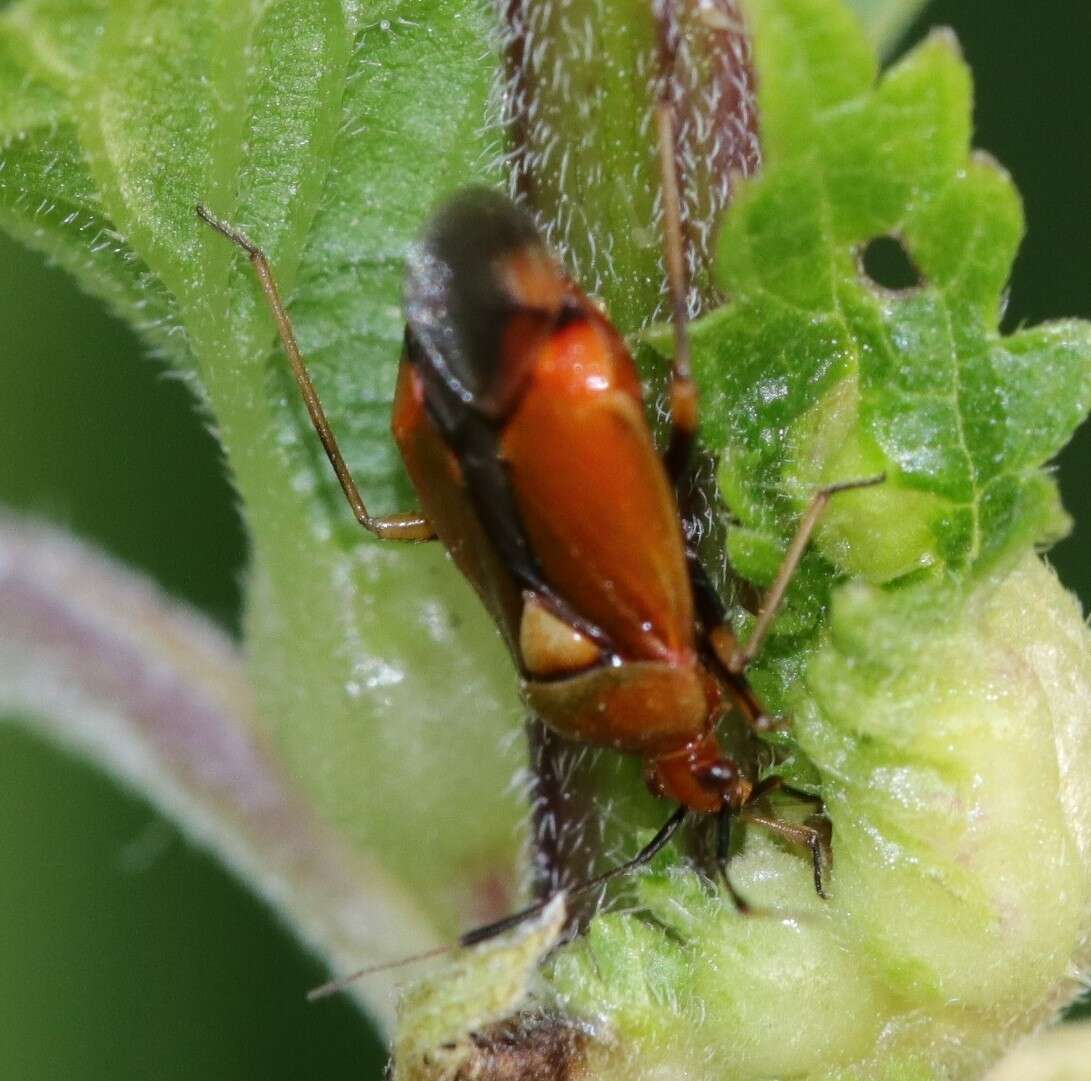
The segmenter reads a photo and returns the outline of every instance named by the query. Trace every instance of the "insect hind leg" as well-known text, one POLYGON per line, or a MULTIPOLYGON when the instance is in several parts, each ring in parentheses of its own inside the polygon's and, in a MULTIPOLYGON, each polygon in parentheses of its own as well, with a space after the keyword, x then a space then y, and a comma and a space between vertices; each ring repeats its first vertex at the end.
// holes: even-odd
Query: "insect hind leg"
POLYGON ((435 539, 435 533, 427 518, 417 512, 407 512, 375 517, 369 513, 340 449, 302 356, 290 317, 283 302, 275 277, 265 253, 244 234, 214 215, 205 206, 197 205, 195 211, 199 218, 247 254, 275 323, 277 331, 288 359, 292 374, 304 402, 313 427, 322 445, 344 495, 358 523, 379 539, 416 542, 435 539))

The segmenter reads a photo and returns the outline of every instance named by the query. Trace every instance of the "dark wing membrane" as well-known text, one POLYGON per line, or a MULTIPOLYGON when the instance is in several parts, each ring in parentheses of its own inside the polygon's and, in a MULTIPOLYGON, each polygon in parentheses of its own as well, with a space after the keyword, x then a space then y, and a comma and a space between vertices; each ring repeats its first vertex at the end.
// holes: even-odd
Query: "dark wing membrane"
POLYGON ((531 217, 500 193, 474 187, 457 195, 438 212, 408 259, 405 302, 409 336, 415 347, 409 359, 417 366, 428 391, 429 405, 438 424, 449 438, 457 431, 467 411, 493 416, 498 407, 496 387, 504 381, 504 367, 512 361, 504 349, 505 332, 511 317, 523 307, 502 273, 505 266, 524 252, 544 250, 531 217))

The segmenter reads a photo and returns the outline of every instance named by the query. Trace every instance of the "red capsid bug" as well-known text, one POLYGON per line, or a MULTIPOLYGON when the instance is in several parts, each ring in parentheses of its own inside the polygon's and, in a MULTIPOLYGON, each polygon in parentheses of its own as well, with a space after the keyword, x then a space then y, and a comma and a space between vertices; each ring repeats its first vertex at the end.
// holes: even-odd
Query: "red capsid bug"
MULTIPOLYGON (((382 541, 442 541, 493 617, 518 668, 523 699, 546 725, 571 739, 641 757, 651 790, 679 805, 651 842, 631 859, 568 892, 580 893, 646 862, 668 842, 689 812, 720 815, 720 864, 726 859, 728 820, 738 815, 811 848, 816 891, 823 894, 819 833, 755 813, 751 805, 779 782, 759 782, 719 748, 715 725, 732 709, 759 733, 771 723, 746 678, 825 504, 836 491, 879 482, 876 478, 823 488, 812 498, 747 643, 739 644, 694 554, 686 549, 675 490, 686 473, 697 425, 697 398, 689 370, 677 181, 669 106, 658 109, 668 276, 674 309, 675 349, 670 391, 672 429, 667 452, 660 456, 645 416, 641 386, 631 354, 609 320, 566 274, 525 211, 497 192, 474 188, 457 195, 437 212, 409 260, 405 296, 406 326, 391 427, 422 510, 376 517, 368 511, 337 444, 310 378, 266 256, 249 239, 199 206, 199 217, 248 252, 312 422, 357 521, 382 541)), ((544 901, 461 937, 459 945, 472 945, 512 927, 544 907, 544 901)), ((724 883, 738 908, 748 908, 722 873, 724 883)), ((343 980, 318 988, 316 996, 341 988, 343 980)))

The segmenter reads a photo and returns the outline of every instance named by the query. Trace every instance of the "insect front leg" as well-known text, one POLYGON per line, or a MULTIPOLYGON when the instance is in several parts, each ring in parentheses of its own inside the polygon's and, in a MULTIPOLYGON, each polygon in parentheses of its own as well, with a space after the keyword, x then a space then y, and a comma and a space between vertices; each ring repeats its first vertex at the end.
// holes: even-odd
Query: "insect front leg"
POLYGON ((716 827, 716 847, 715 860, 716 874, 736 909, 742 915, 750 915, 753 911, 751 904, 737 891, 730 879, 728 868, 730 853, 732 820, 735 813, 731 808, 725 807, 717 814, 716 827))
POLYGON ((746 810, 740 816, 745 822, 760 826, 772 833, 807 848, 810 853, 812 864, 814 887, 819 897, 827 899, 824 884, 823 854, 825 850, 821 831, 812 826, 792 823, 762 815, 746 810))
POLYGON ((358 523, 379 539, 408 542, 419 542, 435 539, 436 534, 427 518, 418 512, 404 512, 381 516, 370 514, 340 450, 300 351, 291 321, 282 300, 276 281, 264 252, 243 234, 215 216, 203 206, 196 206, 196 214, 206 223, 247 253, 273 318, 296 384, 303 399, 311 422, 329 460, 344 495, 358 523))

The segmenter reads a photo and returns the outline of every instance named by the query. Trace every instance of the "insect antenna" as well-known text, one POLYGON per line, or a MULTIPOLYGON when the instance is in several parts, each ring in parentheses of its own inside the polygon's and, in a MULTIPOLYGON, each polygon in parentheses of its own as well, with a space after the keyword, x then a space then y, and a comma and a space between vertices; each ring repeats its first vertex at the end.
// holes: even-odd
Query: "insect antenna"
POLYGON ((539 915, 560 896, 575 897, 597 889, 614 879, 630 873, 649 863, 671 840, 686 818, 687 808, 679 805, 652 838, 637 854, 624 862, 566 890, 561 891, 500 919, 465 932, 454 942, 396 960, 363 967, 343 977, 329 981, 309 991, 306 997, 310 1003, 340 992, 358 980, 377 973, 403 967, 487 942, 515 928, 539 915))

